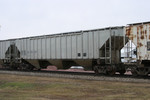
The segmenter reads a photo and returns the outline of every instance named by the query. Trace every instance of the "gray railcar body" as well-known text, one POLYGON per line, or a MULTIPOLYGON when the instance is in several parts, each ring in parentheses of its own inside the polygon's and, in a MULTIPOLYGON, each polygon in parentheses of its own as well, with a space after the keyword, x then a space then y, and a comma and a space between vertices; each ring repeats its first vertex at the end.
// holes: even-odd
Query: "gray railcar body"
MULTIPOLYGON (((112 56, 111 54, 104 55, 102 54, 104 50, 104 46, 109 45, 109 49, 106 49, 110 51, 108 52, 111 53, 109 40, 110 40, 112 36, 115 37, 121 37, 117 39, 123 39, 123 27, 108 27, 110 28, 97 29, 93 30, 89 30, 73 32, 56 34, 39 36, 23 38, 15 39, 0 41, 0 55, 1 63, 3 59, 7 59, 11 58, 8 56, 7 58, 6 53, 6 52, 10 50, 8 49, 11 45, 15 45, 17 50, 19 51, 15 51, 16 53, 18 52, 20 53, 19 57, 16 57, 16 59, 23 59, 27 61, 33 65, 39 68, 40 68, 39 60, 40 61, 48 61, 51 65, 55 65, 59 68, 64 68, 66 63, 67 64, 71 63, 74 65, 80 65, 86 67, 91 67, 92 69, 92 65, 97 59, 101 58, 106 60, 107 59, 112 56)), ((119 58, 120 60, 119 54, 116 54, 117 59, 115 62, 113 59, 113 63, 119 63, 119 58)), ((116 42, 117 45, 118 41, 113 41, 116 42)), ((123 44, 121 44, 122 48, 123 44)))

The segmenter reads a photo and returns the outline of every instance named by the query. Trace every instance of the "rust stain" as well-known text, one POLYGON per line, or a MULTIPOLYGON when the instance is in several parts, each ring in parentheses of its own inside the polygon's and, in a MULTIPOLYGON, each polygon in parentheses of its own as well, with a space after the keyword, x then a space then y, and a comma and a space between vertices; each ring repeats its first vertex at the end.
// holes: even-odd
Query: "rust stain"
POLYGON ((141 25, 139 26, 141 30, 143 29, 143 25, 141 25))
POLYGON ((145 30, 145 34, 147 34, 147 30, 145 30))
POLYGON ((137 48, 140 46, 138 45, 139 43, 139 27, 137 27, 137 48))
POLYGON ((145 35, 147 40, 147 30, 145 30, 145 35))
POLYGON ((144 35, 144 30, 142 28, 141 34, 144 35))
MULTIPOLYGON (((131 30, 133 30, 132 26, 128 26, 130 27, 127 27, 126 31, 126 35, 132 40, 134 39, 133 31, 131 30)), ((135 36, 136 38, 136 35, 135 36)))
POLYGON ((137 27, 137 34, 139 34, 139 27, 137 27))
POLYGON ((137 27, 137 41, 139 41, 139 27, 137 27))
POLYGON ((140 37, 143 41, 144 37, 144 32, 145 34, 143 27, 143 25, 138 26, 140 27, 141 35, 142 36, 140 37))
POLYGON ((142 47, 143 45, 143 44, 138 42, 137 45, 137 47, 142 47))
POLYGON ((144 39, 144 35, 141 35, 141 39, 143 40, 144 39))
POLYGON ((140 48, 142 46, 144 45, 141 43, 139 43, 140 48))
POLYGON ((129 26, 126 30, 126 35, 129 36, 131 35, 131 27, 129 26))
POLYGON ((136 35, 134 35, 134 38, 136 38, 136 35))

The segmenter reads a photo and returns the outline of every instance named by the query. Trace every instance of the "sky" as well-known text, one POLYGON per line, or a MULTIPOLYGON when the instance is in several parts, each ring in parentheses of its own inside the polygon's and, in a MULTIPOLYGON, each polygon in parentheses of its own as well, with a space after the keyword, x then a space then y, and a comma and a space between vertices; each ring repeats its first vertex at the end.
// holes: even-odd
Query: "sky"
POLYGON ((36 36, 41 35, 45 35, 57 33, 69 32, 76 31, 94 29, 109 27, 114 26, 124 26, 131 23, 144 22, 150 21, 150 11, 149 13, 150 7, 150 0, 0 0, 0 40, 11 39, 25 37, 36 36))

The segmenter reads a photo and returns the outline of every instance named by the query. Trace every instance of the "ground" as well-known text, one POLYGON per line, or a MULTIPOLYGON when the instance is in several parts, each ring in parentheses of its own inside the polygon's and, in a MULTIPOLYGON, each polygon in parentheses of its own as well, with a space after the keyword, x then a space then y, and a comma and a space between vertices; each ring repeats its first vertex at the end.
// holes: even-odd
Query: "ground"
POLYGON ((131 83, 119 82, 99 81, 84 80, 72 79, 56 78, 44 77, 24 76, 12 75, 0 74, 0 100, 149 100, 150 98, 150 84, 144 83, 131 83))

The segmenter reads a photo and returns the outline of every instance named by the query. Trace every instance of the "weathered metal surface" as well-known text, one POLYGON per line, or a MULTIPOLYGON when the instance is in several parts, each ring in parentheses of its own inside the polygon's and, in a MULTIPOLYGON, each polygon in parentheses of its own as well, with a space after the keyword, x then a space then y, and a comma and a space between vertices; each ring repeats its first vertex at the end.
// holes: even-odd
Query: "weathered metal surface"
POLYGON ((5 59, 11 59, 5 57, 5 54, 8 49, 9 48, 11 43, 13 42, 19 51, 20 53, 20 58, 18 59, 24 59, 33 65, 38 67, 38 69, 40 65, 38 63, 39 60, 47 60, 50 64, 57 65, 57 67, 61 68, 63 66, 63 62, 67 62, 64 60, 71 60, 69 61, 79 64, 77 65, 88 66, 92 66, 94 60, 99 59, 99 58, 104 60, 109 63, 111 63, 111 62, 115 64, 120 63, 120 55, 119 51, 123 46, 123 42, 122 44, 124 33, 124 27, 120 26, 122 27, 112 27, 100 29, 74 32, 63 33, 59 34, 49 35, 40 36, 24 38, 9 40, 0 41, 0 60, 5 59), (121 41, 121 43, 119 42, 117 41, 121 41))
POLYGON ((150 60, 150 52, 149 48, 148 48, 150 44, 149 45, 150 39, 150 21, 149 23, 145 23, 131 24, 130 25, 126 27, 126 36, 129 37, 130 40, 134 43, 137 48, 137 60, 150 60))
POLYGON ((100 53, 99 50, 105 43, 110 37, 111 35, 115 33, 115 36, 123 36, 123 27, 114 27, 110 28, 106 28, 102 29, 81 31, 74 33, 75 32, 70 33, 50 35, 41 36, 35 37, 31 37, 18 39, 10 40, 0 41, 0 59, 4 59, 5 57, 5 53, 8 48, 10 45, 11 41, 15 42, 15 43, 21 54, 20 53, 21 58, 26 59, 95 59, 99 58, 100 53))

